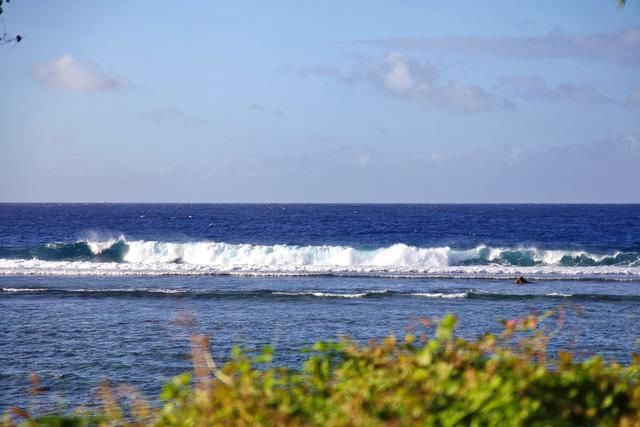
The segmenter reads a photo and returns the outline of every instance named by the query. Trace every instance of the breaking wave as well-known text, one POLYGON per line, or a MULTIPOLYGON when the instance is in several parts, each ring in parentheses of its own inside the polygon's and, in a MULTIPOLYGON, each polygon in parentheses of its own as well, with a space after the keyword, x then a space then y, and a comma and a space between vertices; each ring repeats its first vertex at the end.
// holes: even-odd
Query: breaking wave
POLYGON ((421 275, 444 277, 460 276, 497 277, 526 274, 530 276, 555 277, 611 276, 617 278, 640 278, 640 251, 622 251, 606 254, 597 254, 584 251, 539 249, 534 247, 509 248, 481 246, 468 249, 455 249, 448 247, 417 247, 399 243, 386 247, 369 249, 346 246, 316 246, 236 244, 207 241, 193 242, 127 241, 123 236, 115 239, 99 241, 58 242, 34 247, 18 247, 0 248, 0 274, 77 275, 182 275, 217 274, 292 275, 316 274, 421 275))
POLYGON ((434 292, 430 293, 422 292, 411 293, 412 296, 431 298, 443 298, 447 299, 468 298, 468 292, 454 293, 450 293, 434 292))
POLYGON ((331 298, 361 298, 365 297, 370 294, 366 292, 356 293, 346 293, 324 292, 303 291, 297 292, 275 291, 271 295, 280 296, 286 296, 290 297, 301 296, 309 296, 331 298))

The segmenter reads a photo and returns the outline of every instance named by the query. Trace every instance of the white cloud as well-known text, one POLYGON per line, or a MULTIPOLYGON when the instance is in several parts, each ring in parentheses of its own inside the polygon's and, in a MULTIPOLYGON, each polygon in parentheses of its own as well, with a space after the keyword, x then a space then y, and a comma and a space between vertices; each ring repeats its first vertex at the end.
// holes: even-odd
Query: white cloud
POLYGON ((423 63, 399 53, 392 52, 380 59, 372 61, 369 66, 369 77, 376 86, 381 87, 388 93, 392 95, 409 99, 439 109, 467 113, 487 111, 510 107, 507 103, 498 100, 480 87, 470 85, 458 80, 453 80, 442 82, 436 67, 427 63, 423 63))
POLYGON ((303 67, 298 71, 298 75, 303 76, 315 75, 330 78, 346 84, 353 84, 366 83, 391 96, 412 101, 436 109, 464 113, 474 113, 500 109, 510 109, 514 106, 508 101, 499 99, 481 88, 458 80, 445 80, 441 78, 438 68, 434 65, 421 62, 416 59, 397 52, 391 52, 381 57, 365 59, 353 65, 351 71, 343 72, 338 67, 326 65, 316 65, 303 67))
POLYGON ((386 89, 395 94, 402 94, 414 88, 414 80, 408 64, 400 54, 390 53, 385 60, 385 61, 388 68, 382 76, 386 89))
POLYGON ((462 36, 454 36, 434 38, 394 38, 362 41, 361 43, 393 49, 437 49, 453 51, 462 54, 487 54, 499 56, 522 58, 578 58, 595 60, 633 67, 640 67, 640 26, 635 26, 620 30, 603 33, 586 33, 566 34, 559 30, 555 30, 545 35, 537 36, 502 37, 462 36))
POLYGON ((503 101, 499 101, 492 95, 478 87, 470 86, 460 81, 455 80, 449 82, 435 93, 435 101, 450 109, 469 113, 487 111, 503 108, 511 108, 510 103, 503 101))
POLYGON ((131 87, 131 83, 125 77, 113 75, 106 72, 97 64, 93 62, 77 58, 67 53, 39 64, 34 67, 34 75, 37 79, 51 87, 72 91, 86 92, 111 91, 124 89, 131 87))

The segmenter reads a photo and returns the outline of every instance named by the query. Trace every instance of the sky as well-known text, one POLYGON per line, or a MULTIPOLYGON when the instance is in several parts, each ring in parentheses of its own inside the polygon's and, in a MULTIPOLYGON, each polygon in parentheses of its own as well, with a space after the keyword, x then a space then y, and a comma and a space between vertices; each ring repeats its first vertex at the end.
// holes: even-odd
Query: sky
POLYGON ((111 2, 14 0, 2 6, 5 32, 24 36, 20 43, 0 46, 0 202, 214 202, 603 203, 640 202, 640 1, 631 0, 621 9, 614 0, 534 1, 289 1, 177 2, 139 1, 111 2))

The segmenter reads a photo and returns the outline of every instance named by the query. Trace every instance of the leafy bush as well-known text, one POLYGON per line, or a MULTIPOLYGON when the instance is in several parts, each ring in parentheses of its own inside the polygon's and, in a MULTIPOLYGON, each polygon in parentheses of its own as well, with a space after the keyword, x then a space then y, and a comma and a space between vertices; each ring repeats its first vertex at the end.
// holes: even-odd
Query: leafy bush
POLYGON ((295 426, 327 425, 331 426, 424 425, 443 426, 466 425, 538 425, 542 426, 597 425, 640 426, 640 357, 634 354, 632 363, 625 366, 598 356, 578 362, 569 353, 561 352, 551 358, 547 351, 549 332, 539 325, 553 313, 505 321, 505 331, 499 335, 487 334, 474 341, 454 336, 456 318, 447 316, 437 323, 433 336, 407 334, 402 341, 392 337, 362 345, 349 340, 337 342, 319 342, 312 347, 302 369, 273 365, 273 351, 266 347, 258 357, 251 357, 236 347, 229 362, 219 369, 210 355, 208 338, 201 336, 192 337, 194 371, 177 376, 165 386, 160 397, 162 405, 154 407, 130 391, 123 396, 108 385, 101 389, 102 408, 97 411, 81 410, 69 414, 34 417, 17 407, 4 416, 4 426, 11 426, 21 422, 25 425, 127 425, 188 426, 211 425, 256 426, 290 425, 295 426))

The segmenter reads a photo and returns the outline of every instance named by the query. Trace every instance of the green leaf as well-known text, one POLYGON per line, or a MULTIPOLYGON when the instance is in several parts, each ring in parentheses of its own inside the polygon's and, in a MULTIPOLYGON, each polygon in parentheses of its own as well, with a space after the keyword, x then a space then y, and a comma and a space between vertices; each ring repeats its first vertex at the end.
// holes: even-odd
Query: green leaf
POLYGON ((456 317, 451 314, 447 314, 440 322, 436 330, 436 337, 440 340, 451 338, 453 334, 457 321, 456 317))

